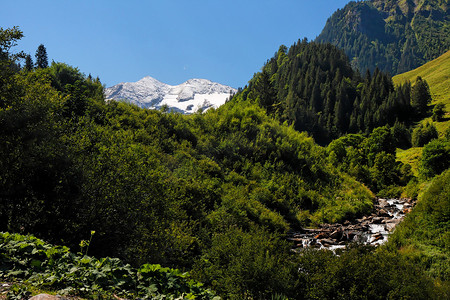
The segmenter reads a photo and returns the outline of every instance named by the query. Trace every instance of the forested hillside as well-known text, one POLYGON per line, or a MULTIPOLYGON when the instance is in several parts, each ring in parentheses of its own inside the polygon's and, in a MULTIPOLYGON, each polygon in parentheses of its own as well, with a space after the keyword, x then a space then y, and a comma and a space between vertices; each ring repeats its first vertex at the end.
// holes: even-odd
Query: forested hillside
POLYGON ((411 101, 412 93, 409 82, 394 88, 391 77, 377 69, 372 73, 368 71, 364 76, 353 70, 344 52, 331 45, 320 44, 303 40, 296 43, 289 48, 281 46, 279 50, 264 66, 261 72, 257 73, 244 90, 237 94, 234 101, 249 100, 256 103, 266 109, 267 113, 274 116, 282 122, 286 122, 293 125, 296 130, 309 132, 318 142, 324 144, 347 133, 368 133, 378 126, 393 125, 403 126, 420 116, 421 112, 415 110, 414 105, 411 101))
POLYGON ((353 66, 363 72, 368 69, 372 71, 377 67, 381 70, 393 75, 405 72, 418 67, 429 61, 438 57, 450 49, 450 25, 449 3, 445 0, 368 0, 364 1, 351 2, 342 9, 335 12, 328 20, 321 34, 317 37, 316 41, 322 43, 331 43, 344 50, 350 59, 353 66))

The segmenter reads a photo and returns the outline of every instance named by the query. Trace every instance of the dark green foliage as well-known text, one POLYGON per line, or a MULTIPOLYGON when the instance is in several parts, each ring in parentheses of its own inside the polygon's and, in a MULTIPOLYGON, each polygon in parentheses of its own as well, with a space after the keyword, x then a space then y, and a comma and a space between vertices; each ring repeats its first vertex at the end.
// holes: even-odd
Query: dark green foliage
POLYGON ((444 171, 450 167, 450 139, 437 139, 432 141, 425 145, 423 149, 421 158, 420 163, 420 173, 427 178, 431 178, 442 173, 444 171))
POLYGON ((394 126, 391 129, 392 135, 394 140, 394 144, 396 148, 406 149, 411 147, 411 135, 410 130, 406 127, 404 123, 395 122, 394 126))
POLYGON ((396 140, 394 136, 394 131, 387 126, 374 129, 372 133, 367 137, 361 135, 351 134, 342 137, 331 142, 327 148, 330 162, 367 185, 374 191, 378 192, 391 186, 405 186, 412 177, 410 166, 401 163, 395 160, 395 148, 396 140))
POLYGON ((374 128, 388 124, 392 126, 397 122, 405 123, 411 120, 410 83, 394 88, 391 78, 377 69, 372 74, 368 71, 364 78, 353 71, 344 53, 333 46, 307 42, 303 40, 291 46, 288 51, 283 45, 275 56, 266 63, 261 72, 256 74, 247 87, 234 97, 233 101, 251 100, 266 109, 267 113, 276 117, 282 122, 286 121, 299 131, 308 131, 320 143, 326 143, 346 133, 371 132, 374 128))
POLYGON ((34 67, 34 65, 31 55, 27 54, 29 55, 26 56, 24 69, 27 71, 31 71, 34 67))
POLYGON ((315 41, 322 43, 332 43, 345 51, 355 68, 364 71, 368 69, 373 71, 377 68, 393 75, 405 72, 418 67, 438 57, 447 51, 450 46, 450 17, 448 4, 441 0, 400 1, 396 0, 368 0, 364 1, 352 1, 343 8, 336 11, 328 20, 324 28, 315 41))
POLYGON ((446 113, 445 108, 445 104, 443 103, 438 103, 434 106, 433 110, 432 119, 434 122, 438 122, 442 121, 446 113))
POLYGON ((428 104, 430 104, 432 99, 430 94, 429 87, 426 81, 424 80, 419 76, 416 79, 415 83, 411 90, 411 105, 414 110, 415 110, 416 114, 420 116, 424 116, 426 113, 428 108, 428 104))
POLYGON ((433 123, 426 122, 425 125, 421 124, 418 125, 414 130, 412 134, 412 145, 415 147, 421 147, 425 145, 431 141, 431 140, 439 138, 438 137, 438 133, 436 128, 433 123))
POLYGON ((293 257, 289 258, 289 244, 264 230, 253 230, 247 233, 235 227, 231 227, 224 231, 213 236, 211 248, 202 257, 194 267, 194 271, 197 277, 218 292, 230 299, 243 299, 251 295, 255 299, 267 299, 272 295, 278 292, 285 294, 294 294, 299 287, 295 285, 295 276, 298 266, 292 261, 293 257))
POLYGON ((44 45, 42 44, 40 45, 39 45, 35 55, 36 59, 36 67, 39 68, 43 69, 48 67, 48 58, 46 49, 44 45))
MULTIPOLYGON (((0 233, 0 277, 9 280, 20 279, 32 286, 54 290, 60 293, 94 298, 111 299, 114 293, 128 298, 153 299, 173 298, 182 296, 187 297, 197 297, 201 299, 214 299, 214 293, 202 287, 202 284, 193 281, 188 273, 184 273, 176 269, 163 268, 159 265, 152 265, 146 264, 136 269, 116 258, 104 258, 98 259, 81 254, 71 253, 67 247, 53 246, 42 241, 32 236, 25 236, 16 234, 0 233)), ((29 295, 26 290, 18 286, 10 292, 17 297, 29 295)))
POLYGON ((0 27, 0 61, 7 62, 16 59, 24 54, 15 55, 10 52, 11 48, 16 47, 17 43, 23 36, 23 32, 16 26, 12 27, 14 28, 9 28, 3 29, 3 27, 0 27))
POLYGON ((432 281, 425 275, 421 269, 406 260, 402 256, 384 251, 374 251, 372 247, 362 246, 357 246, 341 253, 337 256, 327 251, 306 251, 300 258, 300 277, 302 281, 303 294, 297 299, 417 299, 429 299, 436 298, 432 281))
POLYGON ((16 62, 19 57, 23 56, 23 53, 14 54, 10 53, 11 48, 17 45, 17 41, 23 37, 23 33, 16 27, 4 29, 0 26, 0 108, 4 108, 8 105, 7 103, 9 98, 13 96, 16 92, 13 83, 13 75, 16 71, 17 64, 16 62))

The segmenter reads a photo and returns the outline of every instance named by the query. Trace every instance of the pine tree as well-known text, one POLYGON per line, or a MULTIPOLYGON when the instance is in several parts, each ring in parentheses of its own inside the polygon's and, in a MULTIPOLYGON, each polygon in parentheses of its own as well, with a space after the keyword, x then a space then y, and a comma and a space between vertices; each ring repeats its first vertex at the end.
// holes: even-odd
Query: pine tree
POLYGON ((270 80, 270 76, 268 73, 266 68, 264 68, 261 74, 256 83, 255 87, 259 101, 259 103, 262 107, 266 108, 269 113, 273 111, 273 105, 276 100, 276 94, 272 84, 270 80))
POLYGON ((29 54, 26 56, 24 69, 27 71, 31 71, 34 67, 33 61, 31 55, 29 54))
POLYGON ((48 61, 47 52, 45 47, 42 43, 38 48, 35 55, 36 59, 36 67, 39 68, 47 68, 48 66, 48 61))
POLYGON ((426 81, 424 80, 419 76, 416 79, 415 85, 412 87, 411 92, 411 105, 416 112, 419 116, 423 115, 426 113, 428 104, 431 103, 431 97, 429 89, 429 87, 426 81))

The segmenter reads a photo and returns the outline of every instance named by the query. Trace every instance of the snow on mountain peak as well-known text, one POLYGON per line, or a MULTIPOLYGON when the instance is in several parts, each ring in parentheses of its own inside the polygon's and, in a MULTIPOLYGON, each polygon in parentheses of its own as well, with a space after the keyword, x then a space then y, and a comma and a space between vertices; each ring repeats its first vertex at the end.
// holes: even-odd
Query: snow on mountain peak
POLYGON ((172 110, 184 113, 191 113, 195 112, 199 109, 205 110, 211 107, 217 107, 223 104, 229 98, 230 94, 236 93, 236 89, 205 79, 191 79, 179 85, 173 86, 161 82, 149 76, 147 76, 136 82, 131 82, 121 83, 105 89, 105 96, 107 100, 113 99, 120 101, 127 101, 144 108, 148 108, 157 109, 166 104, 172 110))

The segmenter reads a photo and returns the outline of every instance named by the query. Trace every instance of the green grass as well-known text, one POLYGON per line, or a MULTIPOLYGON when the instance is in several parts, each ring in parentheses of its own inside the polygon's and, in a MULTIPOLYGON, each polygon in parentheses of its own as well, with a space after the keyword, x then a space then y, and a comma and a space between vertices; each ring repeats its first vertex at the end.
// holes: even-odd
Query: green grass
POLYGON ((418 68, 402 74, 397 75, 393 77, 394 84, 397 85, 409 80, 413 83, 418 75, 420 76, 428 82, 433 100, 433 104, 440 102, 450 105, 450 50, 434 60, 429 62, 418 68))
MULTIPOLYGON (((438 103, 444 103, 447 112, 442 122, 434 122, 434 123, 441 137, 450 127, 450 50, 446 52, 446 53, 434 60, 429 62, 418 68, 402 74, 397 75, 393 77, 394 84, 398 85, 407 81, 414 83, 417 77, 420 76, 427 81, 430 87, 430 91, 432 98, 431 107, 438 103)), ((421 121, 421 123, 428 122, 432 122, 431 117, 428 117, 421 121)))
POLYGON ((418 170, 419 166, 419 162, 422 154, 422 147, 413 147, 405 150, 398 148, 396 152, 396 159, 400 161, 405 164, 410 164, 412 168, 412 171, 415 176, 419 176, 418 170))

